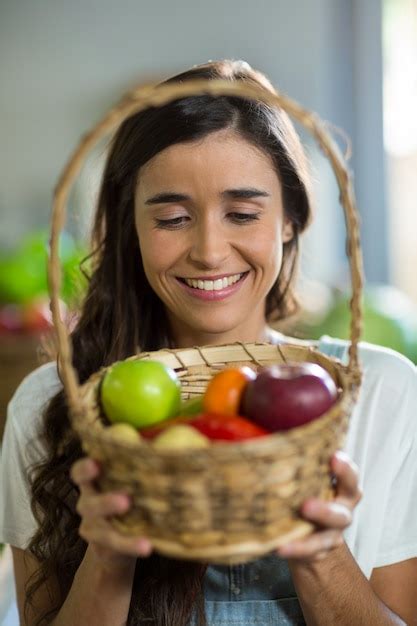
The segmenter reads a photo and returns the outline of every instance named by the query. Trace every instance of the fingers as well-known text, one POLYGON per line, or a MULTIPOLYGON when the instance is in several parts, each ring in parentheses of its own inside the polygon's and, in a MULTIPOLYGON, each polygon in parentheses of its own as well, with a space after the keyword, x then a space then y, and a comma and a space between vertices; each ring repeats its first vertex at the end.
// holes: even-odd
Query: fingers
POLYGON ((106 550, 110 550, 118 554, 122 554, 128 556, 140 556, 144 557, 149 555, 152 551, 152 544, 144 537, 132 537, 124 536, 112 528, 109 523, 102 520, 90 519, 83 519, 79 531, 80 536, 88 543, 106 547, 106 550))
POLYGON ((320 532, 314 533, 305 539, 287 544, 277 550, 277 555, 285 559, 308 560, 321 560, 327 556, 330 551, 342 545, 344 541, 342 534, 336 530, 326 530, 320 532))
POLYGON ((122 514, 127 512, 131 505, 131 499, 127 494, 117 493, 106 493, 102 494, 97 491, 93 485, 93 481, 99 476, 100 468, 97 462, 89 458, 83 458, 74 463, 71 469, 71 479, 80 487, 80 496, 76 505, 76 512, 83 518, 105 518, 114 515, 122 514))
POLYGON ((277 551, 278 555, 284 558, 291 559, 315 561, 324 559, 331 550, 343 544, 344 541, 342 531, 352 522, 352 511, 346 506, 335 501, 328 502, 317 499, 309 499, 302 505, 301 510, 303 517, 325 529, 315 532, 306 538, 284 546, 277 551))
POLYGON ((94 494, 90 493, 86 494, 82 492, 76 506, 76 509, 79 515, 84 518, 108 517, 114 515, 119 515, 127 512, 131 505, 131 499, 127 495, 119 493, 94 494))
POLYGON ((317 499, 309 499, 301 506, 301 513, 303 517, 324 528, 343 530, 351 524, 352 520, 352 512, 348 506, 337 501, 328 502, 317 499))
POLYGON ((91 458, 81 458, 72 465, 70 472, 70 477, 73 482, 86 492, 91 493, 95 493, 96 491, 93 486, 93 481, 99 476, 100 470, 99 464, 91 458))
POLYGON ((148 556, 152 551, 152 544, 144 537, 133 537, 125 536, 113 528, 108 518, 115 515, 121 515, 127 512, 132 504, 131 498, 126 494, 109 492, 101 494, 95 487, 93 481, 100 475, 100 464, 90 458, 83 458, 74 463, 70 472, 71 479, 80 488, 80 494, 75 508, 81 519, 79 534, 89 545, 93 546, 96 553, 103 559, 114 564, 118 563, 121 555, 135 558, 148 556))
POLYGON ((338 450, 331 458, 331 469, 336 478, 337 486, 337 498, 341 501, 346 502, 350 507, 354 508, 362 498, 362 490, 359 484, 359 471, 357 465, 351 460, 349 456, 342 451, 338 450))
POLYGON ((359 469, 344 451, 337 451, 332 457, 330 463, 331 470, 334 475, 337 487, 335 500, 329 502, 315 498, 311 498, 303 503, 300 512, 303 517, 313 523, 320 529, 304 539, 285 545, 277 550, 278 555, 283 558, 312 561, 323 560, 333 549, 344 544, 343 531, 352 523, 352 512, 362 497, 362 491, 359 485, 359 469))

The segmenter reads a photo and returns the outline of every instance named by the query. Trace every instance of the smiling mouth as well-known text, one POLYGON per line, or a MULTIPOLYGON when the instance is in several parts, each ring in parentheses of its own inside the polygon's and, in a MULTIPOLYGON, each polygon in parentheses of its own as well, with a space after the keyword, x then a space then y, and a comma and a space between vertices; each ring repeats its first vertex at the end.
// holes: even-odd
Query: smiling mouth
POLYGON ((210 291, 219 291, 227 288, 240 281, 245 276, 249 273, 248 271, 240 273, 234 274, 229 276, 213 280, 194 279, 178 277, 178 279, 189 287, 193 288, 197 290, 210 291))

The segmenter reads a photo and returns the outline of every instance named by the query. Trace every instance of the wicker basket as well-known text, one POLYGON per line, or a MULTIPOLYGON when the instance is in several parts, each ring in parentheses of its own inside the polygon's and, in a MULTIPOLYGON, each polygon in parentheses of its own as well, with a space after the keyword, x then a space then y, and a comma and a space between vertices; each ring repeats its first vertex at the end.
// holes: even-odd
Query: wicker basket
POLYGON ((102 472, 98 487, 104 491, 120 489, 133 495, 133 505, 128 514, 112 518, 112 522, 122 533, 148 536, 160 553, 178 558, 228 564, 243 562, 260 556, 291 539, 311 533, 313 525, 301 519, 298 512, 302 502, 309 496, 333 497, 329 464, 330 455, 343 445, 350 413, 356 398, 361 378, 357 348, 361 327, 362 266, 357 215, 351 181, 342 156, 320 120, 285 96, 239 82, 195 80, 180 84, 143 85, 124 98, 79 144, 62 175, 55 193, 51 233, 51 253, 48 266, 52 308, 60 352, 60 366, 73 426, 80 438, 85 452, 102 463, 102 472), (100 383, 106 371, 102 369, 80 387, 72 362, 71 342, 59 315, 58 302, 61 274, 58 253, 58 238, 65 219, 65 208, 70 188, 91 148, 105 135, 114 129, 127 117, 150 106, 159 106, 178 98, 201 94, 242 96, 284 109, 310 130, 331 163, 338 182, 347 225, 347 247, 352 279, 351 322, 351 340, 347 367, 313 348, 297 345, 245 344, 241 343, 142 353, 131 358, 160 360, 174 368, 181 380, 184 398, 202 394, 213 373, 226 366, 246 364, 254 368, 278 362, 317 362, 329 372, 339 389, 339 398, 330 411, 311 423, 289 431, 238 443, 216 443, 205 449, 190 451, 155 450, 147 442, 117 443, 110 438, 101 415, 99 396, 100 383))

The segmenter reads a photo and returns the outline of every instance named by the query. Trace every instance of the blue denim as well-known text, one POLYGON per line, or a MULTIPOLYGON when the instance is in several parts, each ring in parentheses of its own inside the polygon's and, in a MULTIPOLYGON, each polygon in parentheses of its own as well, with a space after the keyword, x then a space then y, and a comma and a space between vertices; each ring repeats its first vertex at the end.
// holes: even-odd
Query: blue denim
POLYGON ((246 564, 231 566, 212 566, 208 568, 204 583, 205 599, 213 601, 227 601, 231 602, 242 601, 288 599, 295 598, 296 594, 290 574, 287 561, 279 558, 276 554, 272 553, 264 557, 246 564))
POLYGON ((292 580, 287 561, 279 558, 276 554, 271 554, 246 564, 231 566, 209 566, 204 580, 205 601, 207 622, 209 626, 305 626, 305 622, 292 580))
MULTIPOLYGON (((232 566, 212 565, 208 567, 204 581, 205 609, 208 626, 306 626, 306 624, 291 576, 287 561, 279 558, 274 552, 260 559, 244 564, 232 566)), ((345 361, 347 344, 343 342, 334 342, 328 337, 323 337, 318 344, 318 349, 328 355, 345 361)), ((189 626, 195 626, 196 622, 193 615, 189 626)))

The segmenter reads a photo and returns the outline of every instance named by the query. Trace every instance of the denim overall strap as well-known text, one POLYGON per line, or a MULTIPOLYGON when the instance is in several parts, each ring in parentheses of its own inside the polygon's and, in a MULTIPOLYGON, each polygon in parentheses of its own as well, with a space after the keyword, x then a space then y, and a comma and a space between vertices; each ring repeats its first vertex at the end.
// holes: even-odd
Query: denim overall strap
MULTIPOLYGON (((271 600, 267 601, 263 600, 253 601, 226 602, 216 601, 206 601, 206 618, 208 626, 306 626, 306 624, 299 603, 292 600, 271 600)), ((197 623, 194 617, 188 626, 196 626, 197 623)))
POLYGON ((207 571, 204 584, 206 615, 208 626, 306 626, 293 583, 287 561, 278 557, 274 552, 259 559, 243 564, 232 566, 210 566, 207 571))
POLYGON ((317 346, 318 350, 328 356, 336 358, 340 360, 344 365, 348 365, 348 355, 349 341, 346 340, 333 338, 327 335, 323 335, 319 340, 317 346))

